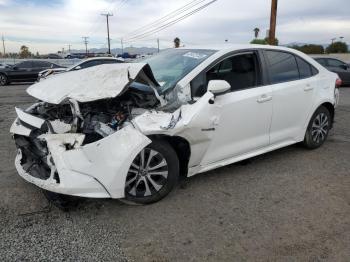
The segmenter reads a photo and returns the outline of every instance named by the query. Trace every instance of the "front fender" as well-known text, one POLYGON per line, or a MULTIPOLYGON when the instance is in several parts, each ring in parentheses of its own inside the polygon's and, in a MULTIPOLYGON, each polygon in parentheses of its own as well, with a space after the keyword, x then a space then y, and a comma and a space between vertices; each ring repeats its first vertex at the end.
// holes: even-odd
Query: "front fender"
POLYGON ((78 173, 92 177, 98 181, 105 189, 112 198, 124 198, 124 189, 127 173, 132 162, 139 152, 146 146, 151 143, 151 140, 131 126, 127 126, 119 131, 94 143, 89 144, 82 146, 78 146, 74 145, 75 138, 76 134, 45 135, 42 137, 46 142, 58 172, 59 176, 69 177, 70 172, 78 173), (76 148, 67 150, 67 144, 76 148))

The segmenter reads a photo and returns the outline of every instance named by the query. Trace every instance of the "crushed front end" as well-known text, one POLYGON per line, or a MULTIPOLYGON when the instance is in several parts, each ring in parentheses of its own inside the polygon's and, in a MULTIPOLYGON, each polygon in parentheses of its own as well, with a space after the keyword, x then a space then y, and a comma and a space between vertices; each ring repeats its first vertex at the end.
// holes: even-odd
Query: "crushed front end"
POLYGON ((25 110, 16 108, 17 118, 12 125, 10 132, 12 133, 18 150, 15 163, 18 173, 26 180, 44 189, 58 193, 84 197, 105 198, 124 198, 124 188, 126 175, 133 160, 142 149, 151 142, 148 138, 134 127, 131 120, 137 116, 158 105, 159 101, 154 97, 152 89, 145 89, 137 86, 129 87, 127 91, 114 98, 109 98, 86 102, 79 102, 73 99, 67 99, 59 104, 54 104, 46 102, 39 102, 25 110))

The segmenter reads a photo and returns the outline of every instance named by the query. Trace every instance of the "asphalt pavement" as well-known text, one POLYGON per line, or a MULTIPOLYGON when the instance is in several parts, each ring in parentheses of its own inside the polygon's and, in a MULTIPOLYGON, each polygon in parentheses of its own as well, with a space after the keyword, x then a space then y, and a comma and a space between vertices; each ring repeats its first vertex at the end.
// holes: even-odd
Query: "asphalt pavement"
POLYGON ((88 200, 81 202, 77 208, 64 212, 49 204, 38 188, 26 182, 17 175, 14 167, 15 147, 8 130, 15 116, 14 106, 25 107, 35 101, 24 92, 27 85, 11 85, 0 88, 0 257, 2 261, 102 261, 309 261, 349 261, 350 251, 350 88, 341 88, 341 103, 336 112, 336 122, 328 140, 322 148, 310 152, 297 145, 275 151, 244 162, 231 165, 184 180, 177 187, 168 197, 158 203, 147 206, 129 206, 117 200, 88 200))

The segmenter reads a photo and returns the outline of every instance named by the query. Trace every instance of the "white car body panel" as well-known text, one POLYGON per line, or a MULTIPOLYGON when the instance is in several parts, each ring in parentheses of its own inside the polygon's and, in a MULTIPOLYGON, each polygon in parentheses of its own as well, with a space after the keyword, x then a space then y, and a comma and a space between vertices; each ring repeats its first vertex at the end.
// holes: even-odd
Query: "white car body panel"
MULTIPOLYGON (((28 181, 53 192, 88 197, 100 197, 123 198, 127 172, 133 160, 142 149, 151 143, 150 136, 157 135, 182 138, 189 142, 191 153, 188 165, 188 176, 204 172, 302 141, 309 121, 316 109, 323 103, 329 103, 336 107, 340 94, 334 88, 337 75, 328 71, 304 54, 281 47, 259 46, 252 45, 239 46, 201 47, 201 48, 219 50, 199 65, 177 83, 175 90, 182 105, 172 112, 157 110, 146 110, 131 120, 129 125, 94 143, 82 145, 84 134, 69 133, 69 126, 64 125, 59 121, 50 121, 57 134, 42 135, 40 139, 45 140, 62 183, 57 184, 52 176, 46 181, 34 178, 27 174, 20 165, 21 155, 20 151, 16 158, 16 167, 20 175, 28 181), (261 86, 216 96, 208 91, 202 97, 194 98, 195 103, 188 103, 191 96, 190 83, 197 75, 224 55, 247 50, 248 49, 267 49, 287 51, 302 57, 320 71, 317 75, 306 79, 279 84, 261 86), (74 148, 67 150, 66 144, 74 148)), ((145 64, 121 64, 103 65, 78 71, 61 74, 29 87, 27 92, 38 99, 54 104, 59 104, 70 99, 80 102, 86 102, 115 97, 124 92, 130 83, 142 74, 145 64)), ((46 121, 34 117, 16 108, 18 118, 38 128, 46 121)), ((31 130, 15 121, 10 130, 13 134, 30 136, 31 130)), ((164 106, 166 101, 161 101, 164 106)))

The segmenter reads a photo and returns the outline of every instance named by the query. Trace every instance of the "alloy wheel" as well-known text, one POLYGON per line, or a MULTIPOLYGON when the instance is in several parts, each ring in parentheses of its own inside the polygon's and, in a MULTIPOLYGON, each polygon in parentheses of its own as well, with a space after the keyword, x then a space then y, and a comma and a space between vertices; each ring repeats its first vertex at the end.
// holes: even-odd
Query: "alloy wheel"
POLYGON ((0 85, 5 85, 7 81, 7 79, 5 75, 0 74, 0 85))
POLYGON ((313 141, 317 143, 323 142, 326 138, 328 133, 329 127, 329 121, 328 116, 324 113, 319 113, 315 118, 313 122, 311 132, 313 141))
POLYGON ((137 197, 146 197, 151 196, 155 194, 161 190, 165 185, 167 181, 168 175, 168 164, 166 160, 162 154, 155 150, 149 148, 145 148, 138 154, 131 165, 127 175, 125 189, 126 193, 132 196, 137 197))

